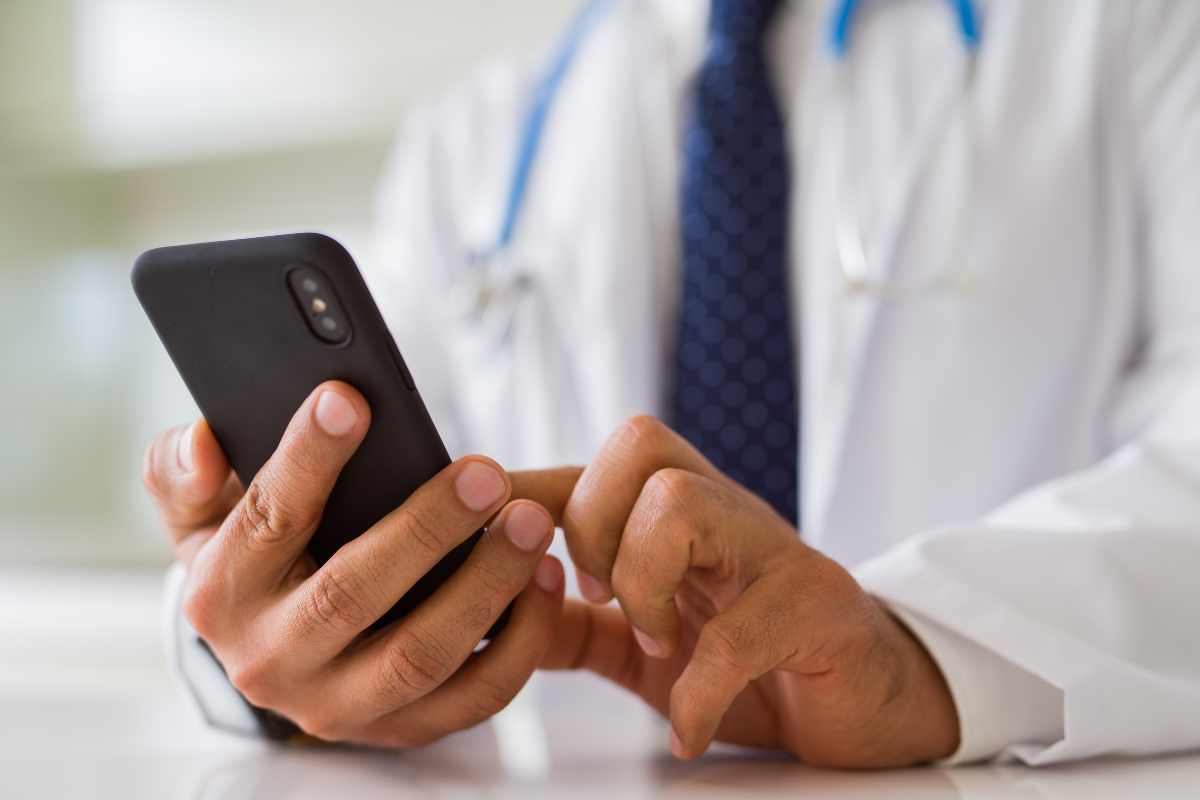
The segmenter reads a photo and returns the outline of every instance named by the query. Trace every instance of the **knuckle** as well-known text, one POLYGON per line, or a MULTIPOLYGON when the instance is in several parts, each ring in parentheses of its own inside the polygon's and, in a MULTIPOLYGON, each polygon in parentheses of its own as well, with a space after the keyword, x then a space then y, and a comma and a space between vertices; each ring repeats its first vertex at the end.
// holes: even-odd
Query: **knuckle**
POLYGON ((432 637, 405 631, 398 634, 396 639, 386 651, 381 664, 382 673, 379 684, 388 697, 405 704, 428 693, 445 681, 453 671, 445 650, 437 645, 432 637))
POLYGON ((336 568, 319 569, 313 576, 311 589, 307 592, 302 612, 309 627, 317 627, 335 634, 356 633, 367 627, 372 621, 369 605, 360 598, 364 590, 357 582, 339 573, 336 568))
POLYGON ((291 718, 304 733, 325 741, 338 741, 348 738, 351 734, 351 728, 342 720, 325 712, 318 711, 301 713, 291 718))
POLYGON ((304 429, 285 432, 284 436, 269 463, 271 474, 283 477, 290 481, 317 483, 322 481, 327 473, 328 465, 320 446, 309 437, 304 429))
POLYGON ((652 503, 657 510, 677 516, 686 511, 691 505, 688 501, 697 493, 698 485, 702 479, 694 473, 674 468, 665 468, 657 471, 647 480, 643 490, 644 497, 652 503))
POLYGON ((467 631, 473 631, 488 627, 492 616, 492 604, 490 600, 485 598, 462 611, 459 616, 459 622, 462 628, 467 631))
POLYGON ((730 489, 711 479, 688 470, 673 468, 664 468, 654 473, 647 481, 643 489, 641 500, 648 512, 685 527, 687 531, 698 535, 704 532, 712 520, 729 518, 737 512, 739 500, 730 489))
POLYGON ((703 527, 697 523, 694 499, 697 488, 705 479, 688 471, 676 469, 663 469, 654 473, 646 482, 625 530, 619 555, 614 565, 612 576, 614 590, 619 598, 645 584, 662 578, 670 559, 664 562, 664 555, 674 554, 700 535, 703 527))
POLYGON ((679 469, 667 468, 655 472, 644 484, 636 511, 637 515, 636 524, 632 527, 643 532, 644 546, 661 545, 661 531, 665 528, 675 531, 676 537, 689 538, 700 533, 703 528, 696 515, 703 514, 705 507, 700 500, 707 494, 706 484, 712 482, 694 473, 679 469))
POLYGON ((242 520, 248 532, 251 543, 265 548, 289 539, 301 530, 309 526, 302 521, 295 519, 278 497, 276 489, 265 484, 257 478, 250 485, 240 506, 242 520))
POLYGON ((200 637, 210 642, 219 632, 217 621, 223 606, 221 599, 222 594, 211 581, 195 580, 190 581, 181 603, 181 609, 188 622, 200 637))
POLYGON ((272 708, 276 705, 278 684, 278 669, 273 659, 260 657, 239 659, 230 664, 223 665, 230 682, 247 701, 256 706, 263 708, 272 708))
POLYGON ((651 415, 639 414, 626 419, 610 439, 610 444, 625 453, 638 453, 656 450, 673 435, 669 428, 662 422, 651 415))
POLYGON ((425 556, 439 558, 451 549, 447 539, 450 532, 449 528, 431 525, 428 520, 431 515, 418 512, 416 513, 404 513, 397 519, 402 537, 410 543, 418 552, 418 557, 425 556))
POLYGON ((494 680, 489 677, 479 676, 473 683, 468 699, 470 712, 476 720, 488 719, 506 708, 519 690, 519 686, 513 687, 506 682, 494 680))
POLYGON ((861 601, 867 600, 867 596, 862 587, 846 569, 832 559, 822 558, 811 572, 811 580, 830 596, 835 607, 853 607, 861 605, 861 601))
POLYGON ((751 651, 760 636, 743 622, 717 617, 707 623, 703 628, 696 647, 697 652, 713 666, 723 672, 741 672, 746 670, 751 651))
POLYGON ((479 555, 473 566, 474 579, 480 584, 478 592, 485 597, 498 596, 506 596, 510 594, 515 594, 515 589, 518 582, 513 570, 492 554, 479 552, 481 548, 476 550, 479 555))

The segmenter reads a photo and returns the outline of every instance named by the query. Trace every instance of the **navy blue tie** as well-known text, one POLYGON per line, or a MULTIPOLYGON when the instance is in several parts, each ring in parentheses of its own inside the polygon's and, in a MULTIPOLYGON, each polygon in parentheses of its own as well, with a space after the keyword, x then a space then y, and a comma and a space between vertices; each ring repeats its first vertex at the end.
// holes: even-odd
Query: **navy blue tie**
POLYGON ((762 47, 764 29, 781 0, 712 0, 708 52, 698 76, 690 125, 685 135, 682 204, 684 282, 675 377, 672 426, 724 472, 769 502, 781 515, 797 523, 797 401, 785 266, 788 178, 783 125, 769 85, 762 47))

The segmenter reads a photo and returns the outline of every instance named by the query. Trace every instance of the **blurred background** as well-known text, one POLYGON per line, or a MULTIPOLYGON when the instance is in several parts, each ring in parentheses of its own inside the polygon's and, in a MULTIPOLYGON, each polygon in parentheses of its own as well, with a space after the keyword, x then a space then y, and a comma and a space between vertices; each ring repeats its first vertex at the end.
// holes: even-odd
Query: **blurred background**
POLYGON ((483 60, 545 40, 564 24, 579 0, 96 0, 0 0, 0 320, 0 609, 0 696, 73 696, 170 689, 161 655, 158 600, 163 569, 172 559, 139 483, 141 451, 155 432, 191 419, 197 411, 132 295, 127 274, 135 255, 153 246, 300 230, 318 230, 339 238, 360 261, 367 261, 372 193, 383 160, 407 106, 483 60))

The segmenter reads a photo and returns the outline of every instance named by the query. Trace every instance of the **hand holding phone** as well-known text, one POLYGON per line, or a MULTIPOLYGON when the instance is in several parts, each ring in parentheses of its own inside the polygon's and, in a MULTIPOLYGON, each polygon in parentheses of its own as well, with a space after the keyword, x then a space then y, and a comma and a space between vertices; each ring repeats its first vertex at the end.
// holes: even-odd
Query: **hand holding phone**
POLYGON ((546 555, 553 523, 547 510, 529 500, 509 501, 512 486, 500 466, 479 455, 457 460, 416 491, 405 503, 317 568, 305 548, 332 484, 370 426, 370 410, 362 396, 346 384, 331 382, 317 387, 296 412, 278 448, 244 493, 204 419, 158 436, 147 451, 143 476, 178 555, 190 571, 185 610, 191 622, 219 657, 235 687, 253 704, 274 710, 297 723, 306 732, 322 738, 396 747, 416 746, 478 723, 507 704, 533 672, 553 632, 562 602, 562 566, 546 555), (425 574, 454 545, 496 515, 463 566, 425 602, 393 626, 365 635, 366 626, 425 574), (515 593, 511 622, 475 659, 467 661, 480 637, 515 593))
POLYGON ((324 237, 302 236, 173 248, 140 263, 134 279, 145 307, 207 418, 158 436, 147 452, 143 478, 189 576, 184 612, 247 700, 291 719, 307 732, 325 738, 391 746, 412 746, 477 723, 506 704, 533 671, 551 636, 562 604, 562 567, 545 555, 555 521, 534 501, 510 501, 512 484, 500 466, 480 455, 450 461, 346 251, 324 237), (515 595, 511 621, 476 658, 470 655, 515 595))

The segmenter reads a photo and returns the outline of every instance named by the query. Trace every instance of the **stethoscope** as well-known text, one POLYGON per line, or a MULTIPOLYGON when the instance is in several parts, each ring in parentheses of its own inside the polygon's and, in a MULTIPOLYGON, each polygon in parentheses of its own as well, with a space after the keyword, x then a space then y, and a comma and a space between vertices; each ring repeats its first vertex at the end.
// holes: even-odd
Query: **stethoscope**
MULTIPOLYGON (((967 201, 956 204, 950 237, 938 269, 924 276, 906 279, 887 278, 886 255, 871 262, 864 247, 860 215, 853 189, 856 184, 851 153, 853 127, 850 123, 850 92, 847 56, 854 18, 866 0, 838 0, 830 26, 830 50, 835 62, 833 89, 841 101, 833 112, 832 162, 841 174, 834 177, 834 236, 841 281, 846 294, 872 296, 879 299, 894 300, 947 291, 970 292, 976 281, 966 266, 965 251, 976 204, 979 147, 976 109, 971 100, 980 37, 977 14, 971 0, 949 0, 958 17, 959 31, 968 58, 956 109, 964 115, 967 135, 967 201)), ((906 216, 912 209, 911 195, 917 184, 921 165, 933 154, 934 136, 923 158, 914 161, 912 172, 903 183, 909 196, 900 206, 906 216)), ((900 219, 895 232, 903 228, 906 220, 900 219)), ((887 253, 888 242, 876 250, 887 253)))
POLYGON ((476 325, 479 341, 497 346, 505 341, 511 328, 518 304, 533 284, 533 275, 524 266, 512 245, 514 230, 524 203, 529 178, 541 141, 547 117, 564 77, 590 32, 615 4, 615 0, 589 0, 569 26, 549 60, 547 69, 535 86, 522 123, 517 152, 498 235, 489 246, 469 254, 468 268, 453 287, 452 294, 460 316, 476 325))
MULTIPOLYGON (((568 28, 552 54, 546 70, 536 84, 522 122, 516 157, 498 234, 491 245, 470 254, 468 267, 454 288, 455 303, 462 317, 477 325, 484 340, 499 344, 507 338, 520 298, 533 282, 532 274, 522 267, 511 243, 525 199, 529 177, 539 149, 548 113, 564 78, 587 37, 616 2, 612 0, 589 0, 568 28)), ((972 211, 969 207, 960 213, 942 270, 927 278, 900 282, 873 276, 863 243, 858 211, 852 197, 838 193, 835 237, 842 278, 847 291, 875 294, 884 297, 898 297, 921 291, 968 286, 961 256, 972 211)), ((836 80, 842 98, 849 92, 846 59, 853 22, 867 0, 836 0, 830 20, 829 46, 837 67, 836 80)), ((962 38, 969 57, 962 97, 967 98, 973 83, 975 55, 979 44, 978 19, 971 0, 948 0, 956 12, 962 38)), ((974 182, 977 129, 973 111, 968 110, 972 186, 974 182)), ((849 103, 842 102, 842 134, 835 139, 845 144, 849 130, 849 103)), ((848 162, 843 151, 835 163, 848 162)))

